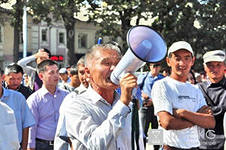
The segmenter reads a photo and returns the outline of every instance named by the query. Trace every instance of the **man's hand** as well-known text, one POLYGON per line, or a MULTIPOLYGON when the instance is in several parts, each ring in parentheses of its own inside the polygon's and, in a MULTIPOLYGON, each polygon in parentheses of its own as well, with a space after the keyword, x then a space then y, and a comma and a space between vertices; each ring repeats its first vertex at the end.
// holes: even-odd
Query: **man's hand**
POLYGON ((201 107, 197 112, 199 113, 210 114, 212 115, 213 113, 212 109, 208 106, 204 105, 206 106, 201 107))
POLYGON ((150 99, 149 96, 147 94, 142 91, 142 95, 140 96, 142 96, 144 100, 143 101, 143 106, 152 106, 153 104, 151 97, 150 99))
POLYGON ((132 98, 132 92, 133 88, 137 87, 137 77, 134 75, 130 73, 126 73, 120 80, 121 94, 120 100, 126 105, 128 105, 130 102, 132 98))
POLYGON ((176 118, 182 119, 183 117, 183 112, 186 110, 182 109, 175 109, 174 107, 173 112, 173 116, 176 118))
POLYGON ((44 58, 49 59, 49 57, 48 53, 43 50, 45 49, 39 49, 39 50, 35 55, 36 60, 38 58, 44 58))

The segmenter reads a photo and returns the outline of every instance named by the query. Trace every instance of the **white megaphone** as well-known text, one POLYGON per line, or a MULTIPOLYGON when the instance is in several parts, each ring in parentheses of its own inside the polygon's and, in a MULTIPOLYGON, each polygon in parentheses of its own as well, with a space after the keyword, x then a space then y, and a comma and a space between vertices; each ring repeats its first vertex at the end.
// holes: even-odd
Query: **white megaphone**
POLYGON ((144 63, 145 62, 158 62, 162 60, 166 55, 167 51, 167 47, 165 42, 159 33, 155 32, 154 30, 147 26, 135 26, 130 29, 127 34, 127 43, 129 47, 129 48, 116 67, 111 74, 110 78, 113 83, 117 85, 119 84, 119 80, 123 74, 127 73, 133 73, 139 69, 144 63))

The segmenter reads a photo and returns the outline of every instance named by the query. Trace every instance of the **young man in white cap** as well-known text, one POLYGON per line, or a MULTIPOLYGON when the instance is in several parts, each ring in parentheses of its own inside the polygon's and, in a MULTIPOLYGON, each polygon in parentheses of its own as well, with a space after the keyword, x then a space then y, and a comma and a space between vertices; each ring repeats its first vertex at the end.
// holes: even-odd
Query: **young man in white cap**
POLYGON ((154 106, 155 113, 158 117, 159 125, 159 129, 163 129, 163 150, 172 150, 185 149, 196 150, 200 145, 198 134, 197 126, 205 128, 215 128, 215 122, 214 118, 211 113, 211 109, 207 106, 204 98, 201 92, 198 88, 191 84, 187 82, 187 78, 192 65, 193 65, 195 60, 192 48, 191 48, 190 44, 184 41, 180 41, 172 44, 168 51, 168 56, 166 59, 168 66, 171 67, 171 72, 170 76, 160 80, 156 81, 154 85, 151 93, 154 106))
POLYGON ((225 61, 225 52, 222 50, 216 50, 207 52, 203 55, 204 65, 204 69, 208 77, 207 81, 200 83, 199 86, 205 98, 208 105, 212 108, 214 117, 216 121, 216 125, 214 129, 212 130, 202 130, 200 138, 201 145, 200 148, 203 149, 214 149, 223 150, 224 148, 225 136, 224 138, 223 121, 224 115, 226 111, 226 80, 224 75, 225 61), (210 133, 212 134, 207 134, 210 133))

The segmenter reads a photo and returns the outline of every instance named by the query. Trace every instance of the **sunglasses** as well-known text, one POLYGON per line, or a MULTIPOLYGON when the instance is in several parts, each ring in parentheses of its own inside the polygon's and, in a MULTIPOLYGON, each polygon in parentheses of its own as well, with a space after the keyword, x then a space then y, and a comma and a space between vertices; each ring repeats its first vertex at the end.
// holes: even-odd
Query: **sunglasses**
POLYGON ((158 64, 155 64, 151 66, 155 67, 160 67, 162 65, 158 64))

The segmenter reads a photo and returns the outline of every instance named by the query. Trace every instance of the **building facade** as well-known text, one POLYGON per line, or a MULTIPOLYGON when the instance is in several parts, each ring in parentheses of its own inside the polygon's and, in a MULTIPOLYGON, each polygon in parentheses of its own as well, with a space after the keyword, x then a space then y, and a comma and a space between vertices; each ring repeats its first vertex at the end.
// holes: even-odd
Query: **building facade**
MULTIPOLYGON (((46 22, 41 22, 38 24, 33 24, 31 16, 28 16, 28 28, 27 55, 31 55, 37 52, 38 49, 42 48, 46 48, 51 51, 52 55, 61 56, 63 57, 63 61, 60 64, 64 66, 68 64, 67 59, 66 33, 63 22, 61 21, 56 22, 52 23, 49 27, 46 22)), ((6 11, 0 10, 0 49, 0 67, 3 68, 7 65, 13 62, 13 34, 14 36, 13 28, 10 24, 10 18, 6 11)), ((85 54, 90 47, 95 44, 97 40, 96 33, 99 28, 93 24, 83 21, 77 20, 75 24, 75 33, 71 32, 69 34, 75 34, 75 51, 74 49, 75 54, 78 58, 85 54)), ((22 32, 20 35, 20 46, 19 55, 21 59, 23 55, 23 43, 22 32)))

